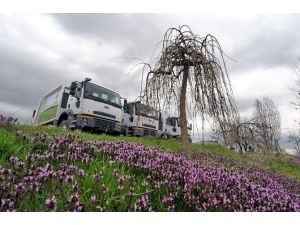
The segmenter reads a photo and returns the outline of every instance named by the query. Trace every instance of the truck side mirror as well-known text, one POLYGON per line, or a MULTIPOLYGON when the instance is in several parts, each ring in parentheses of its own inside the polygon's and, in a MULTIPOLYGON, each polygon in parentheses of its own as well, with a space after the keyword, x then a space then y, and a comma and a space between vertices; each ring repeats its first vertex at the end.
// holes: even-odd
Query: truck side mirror
POLYGON ((123 108, 124 112, 127 113, 128 113, 129 110, 128 109, 127 101, 128 100, 124 99, 123 108))
POLYGON ((36 113, 36 110, 34 110, 32 116, 33 119, 36 113))
POLYGON ((71 96, 75 96, 76 92, 77 84, 76 82, 72 82, 70 88, 70 94, 71 96))

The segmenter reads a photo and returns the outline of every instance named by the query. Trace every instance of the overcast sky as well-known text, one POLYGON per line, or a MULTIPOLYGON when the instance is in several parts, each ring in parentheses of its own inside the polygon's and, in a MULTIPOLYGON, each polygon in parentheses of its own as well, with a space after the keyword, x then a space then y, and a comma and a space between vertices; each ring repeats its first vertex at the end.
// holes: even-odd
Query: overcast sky
POLYGON ((62 83, 67 84, 74 80, 81 80, 89 76, 95 83, 105 86, 117 91, 129 100, 134 100, 139 94, 141 78, 141 70, 133 66, 138 63, 137 58, 149 62, 156 46, 163 38, 165 31, 170 27, 177 27, 184 24, 189 25, 194 33, 203 36, 209 33, 215 36, 219 41, 225 53, 236 61, 227 60, 228 71, 239 110, 242 115, 250 115, 252 111, 254 100, 266 96, 271 98, 279 108, 282 120, 283 134, 294 125, 294 120, 300 120, 297 112, 293 110, 289 102, 294 99, 290 90, 295 84, 295 66, 300 63, 297 58, 300 54, 300 14, 237 14, 233 15, 207 14, 11 14, 0 14, 0 113, 7 115, 13 114, 23 120, 30 120, 32 111, 37 105, 40 97, 48 91, 62 83))

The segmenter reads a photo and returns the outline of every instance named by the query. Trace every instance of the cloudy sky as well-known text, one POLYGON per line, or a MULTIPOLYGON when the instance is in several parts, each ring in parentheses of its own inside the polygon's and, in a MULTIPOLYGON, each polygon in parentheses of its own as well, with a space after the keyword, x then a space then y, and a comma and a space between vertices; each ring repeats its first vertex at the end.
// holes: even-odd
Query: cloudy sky
POLYGON ((139 94, 141 78, 141 70, 134 66, 140 59, 149 62, 156 46, 163 38, 164 33, 168 28, 186 24, 190 26, 194 33, 203 36, 209 33, 214 35, 219 41, 223 49, 234 61, 227 59, 228 72, 233 86, 233 90, 240 113, 245 116, 251 114, 254 100, 266 96, 271 98, 279 108, 282 119, 283 134, 294 125, 294 120, 300 120, 297 112, 293 110, 289 102, 293 99, 293 95, 289 89, 295 85, 295 66, 300 63, 296 57, 300 57, 300 14, 250 14, 245 13, 232 15, 220 14, 0 14, 0 113, 7 115, 13 115, 20 118, 24 121, 30 120, 32 111, 37 105, 40 97, 48 91, 62 83, 68 84, 74 80, 80 80, 90 76, 94 82, 118 91, 123 96, 130 100, 134 100, 139 94))

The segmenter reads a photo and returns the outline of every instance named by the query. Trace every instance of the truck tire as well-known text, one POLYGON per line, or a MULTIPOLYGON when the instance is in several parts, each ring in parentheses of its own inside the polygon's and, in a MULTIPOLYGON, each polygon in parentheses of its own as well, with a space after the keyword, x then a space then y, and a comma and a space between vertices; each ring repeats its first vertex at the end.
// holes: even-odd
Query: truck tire
POLYGON ((129 135, 129 131, 128 127, 125 127, 123 131, 123 136, 128 136, 129 135))
POLYGON ((164 134, 161 134, 160 138, 163 139, 170 139, 170 136, 166 133, 162 133, 164 134))
POLYGON ((69 130, 70 125, 70 121, 68 120, 64 120, 60 123, 60 127, 67 130, 68 128, 69 130))

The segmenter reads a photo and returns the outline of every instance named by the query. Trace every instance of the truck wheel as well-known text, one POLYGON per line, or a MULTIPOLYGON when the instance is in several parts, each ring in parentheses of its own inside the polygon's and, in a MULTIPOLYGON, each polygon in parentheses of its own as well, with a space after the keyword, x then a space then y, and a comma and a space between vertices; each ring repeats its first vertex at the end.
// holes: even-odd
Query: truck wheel
POLYGON ((124 128, 123 132, 123 136, 128 136, 129 134, 129 130, 127 126, 126 128, 124 128))
POLYGON ((70 122, 67 120, 63 120, 60 125, 61 128, 65 129, 69 129, 70 125, 70 122))
POLYGON ((169 139, 170 137, 167 133, 163 133, 161 136, 162 139, 169 139))

